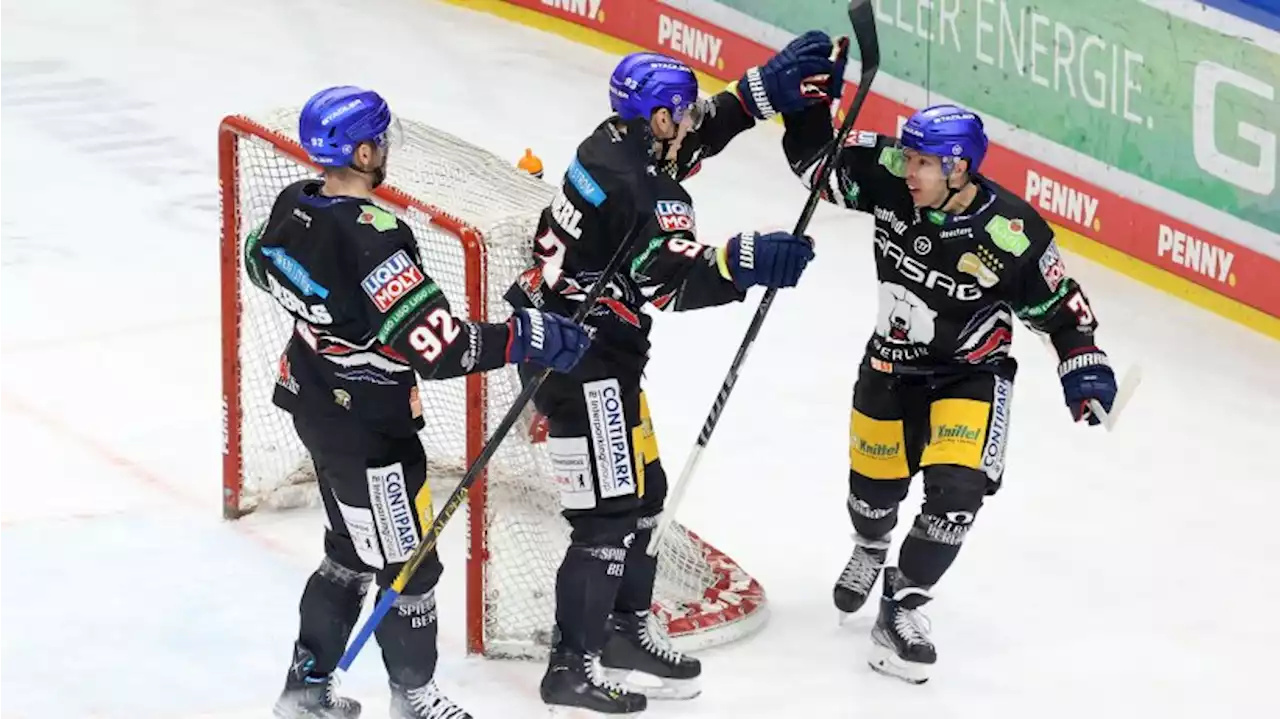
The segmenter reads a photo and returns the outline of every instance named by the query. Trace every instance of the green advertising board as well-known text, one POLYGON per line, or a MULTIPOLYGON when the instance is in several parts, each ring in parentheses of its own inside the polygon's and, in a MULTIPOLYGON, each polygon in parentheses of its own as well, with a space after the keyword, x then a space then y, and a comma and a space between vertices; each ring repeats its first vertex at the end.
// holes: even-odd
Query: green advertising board
MULTIPOLYGON (((1049 3, 1033 0, 874 0, 882 53, 882 72, 953 100, 1273 232, 1280 232, 1280 185, 1277 178, 1280 130, 1280 56, 1255 44, 1179 18, 1137 0, 1074 0, 1049 3)), ((848 28, 840 25, 846 0, 718 0, 723 4, 794 34, 815 28, 847 36, 848 28)))

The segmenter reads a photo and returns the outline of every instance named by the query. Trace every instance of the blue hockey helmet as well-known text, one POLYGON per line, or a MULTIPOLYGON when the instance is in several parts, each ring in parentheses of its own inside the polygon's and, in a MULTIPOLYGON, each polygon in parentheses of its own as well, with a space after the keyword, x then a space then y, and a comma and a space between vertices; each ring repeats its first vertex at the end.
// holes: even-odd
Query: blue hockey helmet
POLYGON ((648 119, 658 108, 667 108, 676 122, 680 122, 691 108, 695 107, 698 100, 698 83, 694 72, 684 63, 668 56, 647 52, 637 52, 625 56, 616 67, 610 79, 609 94, 612 109, 624 120, 639 118, 648 119))
POLYGON ((381 147, 387 146, 399 129, 386 101, 375 92, 354 86, 337 86, 324 89, 312 96, 302 108, 299 118, 299 138, 310 159, 321 166, 342 167, 349 165, 357 146, 364 142, 371 142, 381 147))
POLYGON ((941 157, 943 173, 950 174, 957 159, 968 160, 968 171, 972 173, 977 171, 987 151, 988 141, 981 118, 976 113, 954 105, 945 104, 928 107, 913 114, 902 127, 899 142, 902 147, 941 157))

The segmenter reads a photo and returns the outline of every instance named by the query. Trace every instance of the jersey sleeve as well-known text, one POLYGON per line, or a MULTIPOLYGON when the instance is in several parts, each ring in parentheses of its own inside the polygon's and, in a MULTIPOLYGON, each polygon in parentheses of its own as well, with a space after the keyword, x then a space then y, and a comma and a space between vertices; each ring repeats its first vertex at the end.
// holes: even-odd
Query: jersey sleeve
POLYGON ((246 237, 243 248, 243 261, 246 273, 252 284, 265 292, 270 292, 266 267, 269 261, 262 251, 262 241, 269 227, 279 228, 283 218, 289 215, 300 189, 308 181, 304 180, 292 184, 280 192, 274 200, 268 217, 250 230, 246 237))
POLYGON ((263 221, 249 232, 244 243, 243 260, 247 276, 253 285, 264 291, 269 291, 264 261, 260 247, 261 241, 266 228, 267 222, 263 221))
POLYGON ((510 329, 506 323, 473 322, 454 313, 441 287, 423 270, 412 231, 386 212, 376 220, 384 228, 395 222, 389 231, 357 226, 355 233, 359 238, 355 265, 360 279, 357 294, 379 342, 405 357, 423 379, 443 379, 495 369, 506 364, 510 329))
POLYGON ((656 224, 650 223, 650 240, 630 264, 630 275, 650 304, 659 310, 682 311, 721 305, 743 300, 746 295, 734 285, 720 260, 718 248, 699 243, 691 232, 664 230, 664 224, 691 211, 684 202, 659 201, 654 213, 659 219, 656 224))
POLYGON ((743 107, 739 98, 733 93, 727 90, 719 93, 704 101, 703 111, 705 115, 697 132, 701 141, 703 158, 714 156, 720 152, 739 134, 755 126, 755 120, 743 107))
POLYGON ((646 241, 639 243, 624 270, 639 289, 646 302, 660 310, 681 311, 720 305, 743 300, 745 296, 722 271, 717 259, 717 249, 697 242, 694 210, 690 204, 682 200, 657 200, 649 186, 643 181, 627 183, 633 227, 637 227, 646 241))
MULTIPOLYGON (((894 176, 901 177, 903 169, 902 157, 894 139, 873 132, 853 130, 847 137, 844 145, 835 156, 836 164, 819 191, 822 200, 850 209, 870 211, 869 192, 874 188, 874 172, 881 167, 894 176)), ((784 152, 793 171, 811 191, 817 179, 822 174, 825 152, 834 135, 830 116, 825 105, 817 105, 800 112, 784 116, 785 131, 783 139, 784 152)))
POLYGON ((1068 275, 1051 227, 1039 216, 1011 219, 998 216, 988 222, 984 230, 1001 249, 1016 248, 1021 241, 1016 223, 1024 223, 1027 248, 1019 259, 1014 284, 1015 291, 1011 303, 1018 317, 1032 329, 1049 336, 1060 359, 1065 358, 1076 350, 1093 346, 1095 342, 1093 335, 1098 325, 1096 317, 1083 290, 1076 280, 1068 275))

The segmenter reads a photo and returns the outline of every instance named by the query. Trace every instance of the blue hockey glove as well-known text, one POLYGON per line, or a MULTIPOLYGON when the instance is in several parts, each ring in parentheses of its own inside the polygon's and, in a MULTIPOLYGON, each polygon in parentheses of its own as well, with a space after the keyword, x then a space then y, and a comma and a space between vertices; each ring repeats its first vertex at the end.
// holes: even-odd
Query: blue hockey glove
POLYGON ((730 239, 719 255, 721 273, 742 290, 758 285, 774 288, 792 287, 796 285, 807 264, 814 256, 811 239, 794 236, 787 232, 775 232, 764 234, 751 232, 740 234, 730 239))
POLYGON ((531 309, 522 309, 513 314, 508 323, 511 331, 507 349, 507 360, 512 363, 528 362, 535 365, 548 366, 559 372, 568 372, 578 363, 590 345, 590 338, 582 328, 563 316, 531 309))
POLYGON ((757 119, 767 119, 778 113, 791 113, 839 95, 842 84, 834 78, 842 78, 846 54, 839 49, 848 45, 844 38, 838 46, 833 44, 831 38, 821 31, 813 30, 797 37, 763 65, 749 68, 733 87, 745 110, 757 119))
POLYGON ((1097 400, 1107 412, 1111 411, 1117 392, 1116 379, 1106 354, 1096 347, 1085 347, 1074 351, 1059 364, 1058 372, 1063 388, 1066 403, 1071 412, 1074 421, 1086 420, 1090 425, 1098 425, 1102 420, 1089 409, 1089 400, 1097 400))

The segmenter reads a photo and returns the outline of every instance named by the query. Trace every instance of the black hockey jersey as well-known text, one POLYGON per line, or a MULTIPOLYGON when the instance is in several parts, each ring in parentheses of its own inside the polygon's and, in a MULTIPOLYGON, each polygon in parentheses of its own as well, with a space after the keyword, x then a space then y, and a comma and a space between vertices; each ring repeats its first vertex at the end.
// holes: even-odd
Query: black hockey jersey
MULTIPOLYGON (((698 242, 693 202, 687 191, 649 156, 649 139, 641 132, 620 132, 616 116, 602 123, 579 146, 556 195, 541 216, 535 242, 536 265, 518 278, 505 297, 516 307, 536 307, 571 316, 621 244, 629 243, 637 231, 644 239, 637 252, 626 260, 623 271, 614 277, 583 323, 594 339, 587 356, 637 370, 646 363, 652 318, 643 311, 646 304, 661 310, 681 311, 740 301, 745 296, 722 269, 717 248, 698 242)), ((682 162, 696 171, 698 163, 722 150, 735 135, 753 126, 755 121, 743 110, 736 97, 726 91, 712 98, 702 126, 681 145, 682 162)))
MULTIPOLYGON (((1015 314, 1035 331, 1049 335, 1060 358, 1078 348, 1092 346, 1097 320, 1080 286, 1066 272, 1051 228, 1028 203, 983 176, 974 176, 980 190, 970 207, 957 214, 915 207, 905 182, 905 159, 894 138, 855 130, 835 158, 836 164, 821 194, 826 201, 873 214, 875 222, 874 243, 879 290, 876 328, 867 345, 867 362, 880 371, 900 373, 945 371, 999 362, 1009 354, 1015 314)), ((787 118, 784 148, 792 166, 810 188, 819 168, 822 149, 834 134, 827 111, 810 111, 787 118)))
POLYGON ((279 361, 273 402, 287 411, 354 415, 376 431, 407 436, 424 426, 415 373, 429 380, 491 370, 505 364, 510 331, 507 324, 475 323, 454 315, 441 288, 424 272, 412 230, 386 210, 366 199, 322 196, 320 180, 307 180, 290 185, 277 197, 268 220, 251 233, 245 244, 245 265, 252 283, 269 293, 295 320, 293 332, 279 361))

